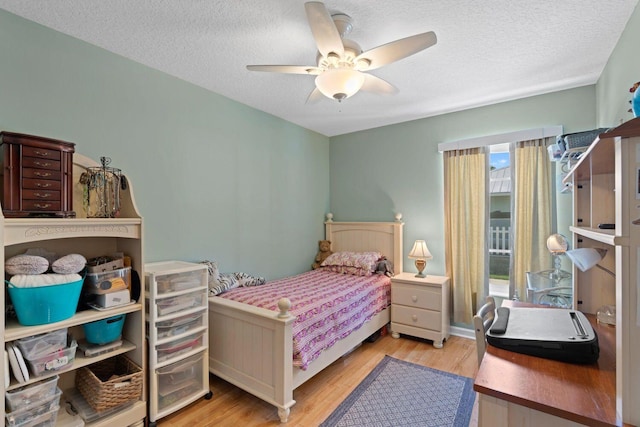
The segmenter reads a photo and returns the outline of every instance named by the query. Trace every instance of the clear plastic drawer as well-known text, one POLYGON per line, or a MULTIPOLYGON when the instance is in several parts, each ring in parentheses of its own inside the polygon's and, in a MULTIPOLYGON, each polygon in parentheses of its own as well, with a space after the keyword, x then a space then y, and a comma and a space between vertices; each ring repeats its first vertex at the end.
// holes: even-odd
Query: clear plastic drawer
POLYGON ((203 383, 203 352, 185 359, 181 361, 156 370, 158 377, 158 405, 161 410, 197 393, 201 394, 207 385, 203 383))
POLYGON ((157 357, 158 362, 165 361, 187 353, 200 347, 202 347, 203 343, 204 332, 199 332, 174 341, 158 345, 156 345, 157 357))
MULTIPOLYGON (((157 316, 164 316, 202 306, 204 299, 204 294, 202 290, 181 295, 174 297, 157 299, 155 306, 157 312, 157 316)), ((152 306, 147 299, 146 307, 149 311, 152 306)))
POLYGON ((182 291, 195 288, 203 287, 207 287, 207 270, 201 269, 199 270, 155 276, 157 293, 160 294, 182 291))
POLYGON ((179 317, 164 321, 156 322, 157 338, 160 339, 182 334, 200 327, 204 326, 204 313, 201 312, 179 317))

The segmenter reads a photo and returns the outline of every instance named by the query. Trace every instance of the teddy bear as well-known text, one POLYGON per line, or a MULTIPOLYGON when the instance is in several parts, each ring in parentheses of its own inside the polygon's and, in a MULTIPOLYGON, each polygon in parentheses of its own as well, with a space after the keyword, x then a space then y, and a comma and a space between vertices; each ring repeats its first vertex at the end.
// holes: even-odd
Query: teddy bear
POLYGON ((319 240, 319 250, 315 258, 315 262, 312 265, 312 269, 317 269, 322 265, 323 261, 327 258, 333 253, 330 248, 331 246, 331 241, 327 240, 319 240))

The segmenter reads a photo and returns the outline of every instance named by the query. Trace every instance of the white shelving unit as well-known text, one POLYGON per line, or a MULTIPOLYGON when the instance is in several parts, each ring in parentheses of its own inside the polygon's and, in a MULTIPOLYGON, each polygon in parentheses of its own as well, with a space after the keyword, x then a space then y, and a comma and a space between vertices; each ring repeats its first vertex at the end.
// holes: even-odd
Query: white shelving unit
MULTIPOLYGON (((72 253, 83 254, 87 259, 121 251, 132 258, 132 269, 138 272, 143 281, 143 251, 142 247, 143 221, 137 210, 130 185, 121 192, 121 209, 119 218, 86 218, 82 209, 82 186, 78 180, 85 167, 100 166, 92 160, 75 153, 73 172, 73 203, 77 218, 5 218, 1 216, 0 239, 3 243, 0 247, 2 262, 0 266, 2 278, 4 276, 4 260, 33 248, 43 248, 61 256, 72 253)), ((144 342, 144 298, 140 298, 137 303, 105 311, 89 310, 78 312, 71 318, 56 323, 34 326, 23 326, 14 320, 6 321, 3 315, 0 320, 5 344, 22 338, 66 328, 78 341, 84 337, 82 324, 126 313, 126 318, 122 334, 124 345, 119 349, 93 357, 84 357, 81 351, 77 351, 73 365, 61 372, 55 371, 30 380, 27 385, 59 374, 58 388, 65 390, 74 388, 76 369, 122 354, 142 368, 142 376, 146 377, 146 356, 144 342)), ((146 416, 146 385, 144 380, 140 399, 124 409, 86 424, 93 427, 142 425, 146 416)), ((9 386, 1 385, 3 393, 25 385, 19 383, 12 377, 9 386)), ((5 292, 0 294, 1 305, 6 308, 5 292)), ((5 426, 5 418, 3 413, 0 426, 5 426)), ((3 378, 6 367, 0 363, 3 378)), ((5 398, 0 406, 5 409, 5 398)))
POLYGON ((146 281, 145 294, 147 312, 147 334, 149 350, 149 425, 155 427, 157 420, 186 406, 203 396, 208 400, 213 396, 209 388, 208 347, 208 271, 206 265, 179 261, 167 261, 145 264, 146 281))
POLYGON ((632 425, 640 425, 640 409, 637 398, 640 393, 640 320, 640 118, 636 118, 602 134, 593 142, 564 179, 565 183, 573 183, 574 213, 574 224, 570 229, 573 233, 573 248, 607 248, 607 254, 599 263, 616 274, 613 276, 595 268, 582 273, 574 267, 574 307, 586 313, 595 313, 602 305, 614 305, 616 309, 615 341, 616 361, 616 409, 619 419, 632 425), (615 224, 614 230, 600 229, 599 224, 615 224))

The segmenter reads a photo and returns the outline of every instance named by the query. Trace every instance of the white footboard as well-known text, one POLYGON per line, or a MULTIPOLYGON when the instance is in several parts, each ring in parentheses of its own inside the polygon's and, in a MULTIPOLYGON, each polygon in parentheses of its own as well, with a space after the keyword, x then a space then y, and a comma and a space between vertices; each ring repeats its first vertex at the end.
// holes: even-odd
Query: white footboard
POLYGON ((278 408, 278 413, 282 421, 286 422, 290 409, 295 403, 293 399, 292 370, 293 351, 292 336, 292 325, 295 317, 289 315, 251 306, 222 298, 212 297, 209 301, 209 369, 211 373, 239 387, 278 408))
MULTIPOLYGON (((293 390, 348 352, 390 321, 390 308, 383 310, 347 337, 339 341, 331 348, 325 351, 304 370, 293 367, 293 345, 292 330, 295 317, 282 313, 283 307, 279 305, 281 313, 255 307, 218 297, 210 297, 209 302, 209 369, 211 373, 239 387, 278 408, 278 413, 282 422, 286 422, 291 408, 296 403, 293 399, 293 390)), ((398 271, 402 271, 402 243, 403 229, 402 214, 396 213, 396 222, 333 222, 333 215, 328 213, 325 225, 325 238, 332 241, 332 251, 378 251, 386 255, 398 271)))
POLYGON ((280 307, 281 313, 255 307, 222 298, 212 297, 209 301, 209 369, 211 373, 239 387, 276 407, 281 421, 286 423, 291 408, 295 403, 293 396, 293 390, 359 344, 390 321, 389 308, 375 316, 346 338, 337 342, 331 349, 323 351, 320 357, 312 362, 306 371, 293 367, 293 348, 292 327, 295 317, 284 313, 288 307, 280 307))

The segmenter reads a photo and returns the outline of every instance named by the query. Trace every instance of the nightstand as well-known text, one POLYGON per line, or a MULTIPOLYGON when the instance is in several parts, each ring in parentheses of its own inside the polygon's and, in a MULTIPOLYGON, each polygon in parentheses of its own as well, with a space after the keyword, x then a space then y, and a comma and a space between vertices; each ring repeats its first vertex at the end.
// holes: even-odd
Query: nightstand
POLYGON ((415 273, 403 272, 391 278, 391 330, 393 338, 399 338, 400 334, 404 334, 432 340, 434 348, 442 348, 444 340, 449 338, 449 277, 429 275, 423 278, 415 277, 415 273))

